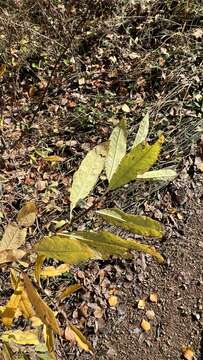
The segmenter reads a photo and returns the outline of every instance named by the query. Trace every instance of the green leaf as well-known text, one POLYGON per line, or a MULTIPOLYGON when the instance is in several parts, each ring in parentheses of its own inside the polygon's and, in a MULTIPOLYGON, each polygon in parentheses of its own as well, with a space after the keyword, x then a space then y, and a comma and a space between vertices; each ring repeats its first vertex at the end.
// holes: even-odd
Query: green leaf
POLYGON ((118 209, 114 208, 110 209, 106 209, 98 211, 97 212, 101 217, 111 224, 121 227, 125 229, 144 236, 148 236, 161 238, 163 235, 164 231, 163 227, 159 222, 152 219, 150 217, 137 215, 128 214, 118 209))
POLYGON ((137 176, 137 179, 144 180, 161 181, 166 181, 173 180, 177 175, 176 171, 172 169, 166 168, 158 170, 150 171, 149 171, 137 176))
POLYGON ((94 250, 90 248, 85 244, 82 243, 76 239, 72 237, 68 237, 64 235, 57 235, 49 237, 47 236, 43 237, 40 242, 36 244, 35 249, 39 255, 44 255, 47 257, 57 259, 69 264, 76 264, 89 259, 96 259, 100 258, 100 254, 99 254, 94 250))
POLYGON ((120 256, 126 258, 131 258, 132 256, 129 250, 134 250, 144 252, 151 255, 156 258, 157 262, 163 263, 164 259, 158 251, 154 247, 147 245, 141 243, 132 239, 124 239, 107 231, 102 231, 97 233, 95 232, 88 232, 80 232, 72 233, 68 236, 74 237, 90 247, 101 254, 103 259, 107 259, 110 256, 115 255, 120 256))
POLYGON ((114 128, 110 137, 109 142, 109 148, 105 164, 105 167, 107 178, 110 181, 118 166, 122 158, 125 156, 126 152, 127 133, 126 128, 126 120, 122 119, 119 124, 119 125, 114 128))
POLYGON ((148 136, 149 126, 149 114, 147 113, 144 117, 140 123, 138 131, 132 147, 134 148, 135 147, 139 144, 146 140, 147 134, 148 136))
POLYGON ((161 146, 164 140, 163 134, 153 145, 143 144, 139 144, 128 153, 124 156, 119 165, 111 180, 109 185, 109 189, 112 190, 120 187, 136 179, 138 174, 141 174, 149 170, 150 168, 156 161, 160 152, 161 146))
POLYGON ((98 145, 91 150, 82 161, 79 168, 75 173, 73 177, 73 182, 70 190, 71 212, 71 217, 73 210, 76 206, 78 202, 86 197, 91 191, 94 187, 97 182, 98 178, 104 167, 106 154, 107 154, 107 144, 103 143, 98 145))

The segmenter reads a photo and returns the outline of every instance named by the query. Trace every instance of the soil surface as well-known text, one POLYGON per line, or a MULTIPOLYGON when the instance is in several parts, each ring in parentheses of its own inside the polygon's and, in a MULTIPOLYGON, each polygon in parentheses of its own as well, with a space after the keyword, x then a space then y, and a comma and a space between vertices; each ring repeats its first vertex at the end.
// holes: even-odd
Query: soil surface
MULTIPOLYGON (((134 260, 134 270, 131 263, 123 265, 122 272, 115 282, 115 286, 119 287, 119 306, 114 309, 107 310, 107 320, 101 331, 96 338, 96 348, 95 359, 117 359, 122 360, 127 358, 131 360, 138 359, 154 360, 179 359, 184 358, 181 351, 185 347, 191 347, 195 355, 195 359, 202 360, 203 348, 202 330, 203 320, 203 275, 202 271, 203 265, 203 178, 196 175, 193 180, 187 180, 182 188, 187 198, 183 204, 177 206, 173 215, 168 215, 172 221, 172 232, 168 233, 160 245, 160 249, 168 261, 163 267, 153 262, 149 263, 143 255, 134 260), (154 320, 149 320, 152 329, 148 332, 144 332, 139 325, 143 319, 147 320, 146 314, 147 310, 153 310, 155 315, 154 320), (146 304, 144 310, 138 309, 138 299, 146 299, 146 304), (149 295, 155 292, 158 298, 157 303, 150 302, 149 295)), ((69 353, 70 358, 87 359, 91 357, 86 354, 80 354, 74 355, 69 353)), ((167 188, 162 201, 167 201, 169 192, 167 188)), ((113 264, 107 270, 112 272, 112 268, 122 266, 113 264)), ((95 341, 95 336, 93 336, 93 344, 95 341)))

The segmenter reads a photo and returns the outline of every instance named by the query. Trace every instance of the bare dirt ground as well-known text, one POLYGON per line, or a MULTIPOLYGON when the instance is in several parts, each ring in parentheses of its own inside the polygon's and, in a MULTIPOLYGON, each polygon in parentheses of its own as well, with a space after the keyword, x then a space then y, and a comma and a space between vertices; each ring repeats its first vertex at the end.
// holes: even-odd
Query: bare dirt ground
MULTIPOLYGON (((117 309, 107 310, 106 321, 99 334, 93 336, 93 344, 96 340, 95 359, 143 359, 152 360, 181 359, 183 346, 191 346, 195 354, 195 359, 202 360, 202 326, 203 314, 202 310, 203 290, 203 233, 202 229, 203 221, 203 185, 202 176, 195 175, 193 180, 187 179, 179 190, 188 195, 185 203, 181 205, 176 204, 176 216, 167 214, 171 220, 170 230, 159 247, 165 255, 167 260, 167 265, 159 266, 153 262, 149 264, 144 257, 139 257, 135 260, 134 265, 125 263, 106 265, 107 276, 115 272, 113 279, 113 284, 119 291, 119 304, 117 309), (141 330, 140 325, 142 319, 147 319, 146 310, 154 310, 155 316, 151 324, 151 330, 147 333, 141 330), (138 309, 137 303, 139 299, 146 299, 146 305, 144 310, 138 309), (149 295, 154 292, 158 295, 157 303, 150 302, 149 295)), ((80 354, 74 355, 70 352, 68 358, 75 358, 86 359, 90 356, 80 354)), ((165 191, 162 202, 169 201, 169 192, 165 191)))

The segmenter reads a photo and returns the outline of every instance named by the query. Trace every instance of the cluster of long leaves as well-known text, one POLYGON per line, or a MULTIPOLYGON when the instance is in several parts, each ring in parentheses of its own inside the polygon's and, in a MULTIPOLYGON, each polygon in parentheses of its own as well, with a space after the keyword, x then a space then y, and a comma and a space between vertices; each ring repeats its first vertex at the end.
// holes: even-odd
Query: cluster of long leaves
MULTIPOLYGON (((34 274, 36 286, 33 286, 32 282, 26 272, 20 270, 13 266, 11 270, 11 283, 14 291, 6 305, 0 309, 0 319, 5 326, 10 327, 14 319, 20 316, 29 319, 34 330, 7 330, 0 337, 4 343, 2 352, 4 359, 13 359, 9 345, 10 341, 20 344, 30 344, 35 346, 39 358, 54 359, 54 333, 69 340, 74 340, 82 348, 87 351, 92 351, 91 345, 83 335, 74 325, 69 323, 66 329, 62 330, 57 320, 56 315, 40 296, 36 288, 41 286, 40 281, 40 276, 56 276, 69 270, 69 266, 92 259, 107 259, 112 255, 130 259, 133 255, 132 250, 143 252, 152 256, 160 263, 164 262, 163 256, 153 247, 130 238, 126 239, 107 231, 77 231, 52 234, 43 237, 35 246, 33 250, 37 255, 34 274), (58 259, 64 263, 56 267, 50 266, 42 269, 43 263, 46 258, 58 259), (43 328, 44 343, 39 342, 40 329, 43 328)), ((149 126, 149 118, 148 113, 142 121, 132 147, 127 153, 127 132, 125 119, 121 121, 114 129, 108 142, 99 144, 88 153, 81 163, 79 169, 75 172, 70 192, 70 218, 72 219, 76 208, 84 198, 88 196, 95 186, 104 169, 108 182, 107 192, 123 186, 132 181, 151 180, 171 180, 177 175, 173 169, 165 169, 149 171, 158 158, 164 138, 162 134, 153 145, 148 144, 146 140, 149 126)), ((17 215, 17 222, 10 223, 5 230, 3 237, 0 243, 0 264, 15 262, 22 267, 28 265, 21 259, 26 255, 26 251, 22 248, 25 242, 27 229, 34 224, 37 213, 37 209, 33 200, 24 205, 17 215)), ((133 233, 145 236, 161 238, 164 232, 163 226, 158 222, 146 216, 128 214, 117 208, 97 210, 95 214, 107 222, 133 233)), ((57 299, 59 303, 65 298, 80 288, 80 284, 74 284, 59 293, 57 299)))

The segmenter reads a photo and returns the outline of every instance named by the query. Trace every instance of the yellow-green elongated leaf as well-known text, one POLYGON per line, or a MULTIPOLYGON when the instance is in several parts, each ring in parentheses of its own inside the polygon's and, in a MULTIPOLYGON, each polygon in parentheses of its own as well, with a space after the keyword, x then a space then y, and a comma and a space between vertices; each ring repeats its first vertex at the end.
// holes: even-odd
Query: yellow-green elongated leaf
POLYGON ((108 152, 105 163, 105 168, 108 181, 110 181, 118 166, 122 158, 125 156, 126 152, 127 132, 126 127, 126 123, 125 119, 122 119, 119 124, 119 125, 114 128, 110 137, 109 141, 109 145, 108 152))
POLYGON ((46 236, 43 238, 36 244, 35 249, 39 255, 44 255, 47 257, 57 259, 63 261, 68 264, 76 264, 85 261, 89 259, 99 259, 100 255, 95 250, 90 248, 85 244, 82 243, 76 239, 62 235, 51 236, 51 237, 46 236))
POLYGON ((107 144, 103 143, 98 145, 91 150, 82 161, 78 170, 74 173, 72 185, 70 190, 71 212, 71 216, 73 210, 79 201, 85 198, 91 191, 94 187, 97 182, 98 178, 104 167, 106 154, 107 154, 107 144))
POLYGON ((176 171, 172 169, 166 168, 158 170, 150 171, 149 171, 137 176, 137 179, 143 180, 158 181, 170 181, 174 179, 177 175, 176 171))
POLYGON ((56 359, 54 351, 55 345, 54 336, 53 331, 50 326, 48 326, 44 325, 44 329, 43 329, 45 341, 49 354, 55 359, 56 359))
POLYGON ((15 250, 19 248, 20 246, 24 244, 26 236, 27 230, 25 229, 20 229, 16 223, 10 223, 6 228, 2 239, 0 242, 0 251, 3 250, 15 250))
POLYGON ((109 185, 109 189, 112 190, 120 187, 136 179, 138 174, 141 174, 149 170, 150 168, 156 161, 160 152, 161 146, 164 140, 163 134, 153 145, 143 144, 139 144, 128 153, 124 156, 119 165, 111 180, 109 185))
POLYGON ((44 324, 51 327, 53 331, 59 335, 61 334, 61 330, 60 329, 57 321, 53 312, 50 308, 42 299, 33 286, 27 274, 23 273, 22 274, 25 290, 32 305, 36 313, 36 314, 41 320, 44 324))
POLYGON ((147 113, 144 117, 140 123, 138 131, 136 135, 136 137, 133 144, 133 148, 144 141, 145 141, 146 138, 148 134, 149 128, 149 114, 147 113))
POLYGON ((112 208, 110 209, 104 209, 96 212, 101 216, 101 217, 111 224, 115 225, 140 235, 160 238, 164 235, 164 230, 162 224, 157 221, 150 218, 150 217, 138 215, 134 215, 126 213, 116 208, 112 208))
POLYGON ((72 233, 70 236, 82 241, 80 242, 86 244, 90 247, 101 254, 103 259, 107 259, 110 256, 115 255, 120 256, 126 258, 131 258, 132 256, 129 250, 134 250, 143 252, 149 254, 154 257, 155 257, 158 262, 163 263, 164 259, 158 251, 152 246, 146 245, 132 239, 124 239, 107 231, 102 231, 97 233, 89 231, 84 231, 80 232, 72 233))
POLYGON ((16 311, 19 306, 20 300, 21 300, 22 288, 20 281, 18 281, 14 292, 11 296, 6 305, 5 309, 1 315, 0 318, 4 325, 8 327, 11 326, 12 323, 15 316, 16 311))
POLYGON ((69 340, 77 342, 78 346, 84 350, 88 352, 92 353, 93 348, 92 347, 91 343, 87 340, 80 330, 75 326, 73 324, 69 323, 69 326, 66 328, 65 333, 65 337, 68 341, 69 340))
POLYGON ((40 277, 41 271, 42 266, 46 257, 45 255, 39 254, 38 254, 36 259, 34 272, 34 276, 36 281, 39 285, 41 287, 40 277))

